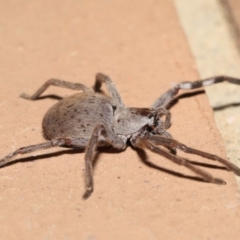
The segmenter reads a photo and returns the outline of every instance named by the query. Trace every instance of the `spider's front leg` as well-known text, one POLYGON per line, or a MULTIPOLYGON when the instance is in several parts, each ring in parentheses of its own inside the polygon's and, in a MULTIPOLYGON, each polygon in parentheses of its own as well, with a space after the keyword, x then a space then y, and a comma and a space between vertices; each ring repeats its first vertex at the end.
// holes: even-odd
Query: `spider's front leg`
POLYGON ((152 141, 147 138, 136 138, 135 141, 134 145, 139 148, 146 148, 156 153, 165 157, 173 162, 177 164, 185 167, 189 169, 198 175, 202 177, 204 181, 213 183, 218 184, 225 184, 227 183, 223 180, 218 178, 215 178, 210 174, 195 166, 190 163, 185 159, 178 156, 170 153, 166 151, 161 148, 157 147, 152 141))
POLYGON ((192 82, 188 81, 182 82, 176 85, 170 89, 162 95, 153 103, 151 107, 156 109, 159 108, 166 108, 169 104, 175 97, 181 89, 185 90, 189 90, 198 88, 208 86, 219 83, 224 82, 228 82, 234 84, 240 85, 240 79, 226 76, 215 76, 217 77, 213 77, 201 80, 194 81, 192 82))
POLYGON ((94 130, 90 139, 87 146, 85 156, 85 192, 83 196, 83 199, 88 199, 93 191, 94 184, 93 181, 93 161, 92 163, 94 153, 100 141, 104 141, 105 145, 111 145, 115 148, 121 150, 125 149, 126 147, 126 139, 124 139, 120 137, 115 133, 107 127, 101 124, 97 126, 94 130))
POLYGON ((240 168, 232 163, 216 155, 212 154, 189 147, 181 143, 174 139, 171 139, 160 136, 154 135, 150 136, 149 135, 149 140, 160 145, 177 148, 178 149, 182 151, 187 153, 196 155, 201 156, 208 159, 216 161, 223 164, 228 170, 233 172, 238 176, 240 176, 240 168))

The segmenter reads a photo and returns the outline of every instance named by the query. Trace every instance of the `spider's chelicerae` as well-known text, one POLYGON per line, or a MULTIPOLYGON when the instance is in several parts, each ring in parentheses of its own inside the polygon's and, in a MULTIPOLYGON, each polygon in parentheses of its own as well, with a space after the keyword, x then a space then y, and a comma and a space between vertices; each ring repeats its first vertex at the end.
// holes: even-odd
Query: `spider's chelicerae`
POLYGON ((0 160, 0 167, 9 163, 16 155, 29 153, 37 150, 57 147, 86 148, 85 159, 85 192, 82 198, 87 199, 93 191, 93 155, 98 146, 103 146, 110 145, 119 150, 124 150, 129 142, 135 148, 146 148, 154 152, 164 156, 175 163, 185 166, 200 176, 204 181, 219 184, 226 184, 223 180, 218 178, 214 178, 212 175, 193 165, 188 161, 174 154, 176 149, 192 154, 198 155, 222 163, 229 170, 240 176, 240 168, 218 156, 188 147, 174 139, 171 136, 165 129, 169 129, 171 116, 169 112, 166 108, 175 97, 180 89, 193 89, 218 83, 225 81, 240 85, 240 79, 224 76, 214 77, 202 80, 191 82, 182 82, 176 85, 162 95, 152 104, 150 108, 129 108, 125 106, 114 84, 108 76, 98 73, 96 76, 96 81, 93 89, 85 86, 79 83, 72 83, 63 81, 56 79, 50 79, 34 94, 30 96, 22 93, 21 97, 31 100, 35 100, 51 85, 63 87, 75 90, 81 90, 81 93, 77 93, 61 100, 51 107, 44 116, 42 124, 43 134, 47 142, 20 148, 7 156, 0 160), (101 84, 105 82, 110 97, 101 93, 101 84), (166 149, 159 147, 163 145, 166 149))

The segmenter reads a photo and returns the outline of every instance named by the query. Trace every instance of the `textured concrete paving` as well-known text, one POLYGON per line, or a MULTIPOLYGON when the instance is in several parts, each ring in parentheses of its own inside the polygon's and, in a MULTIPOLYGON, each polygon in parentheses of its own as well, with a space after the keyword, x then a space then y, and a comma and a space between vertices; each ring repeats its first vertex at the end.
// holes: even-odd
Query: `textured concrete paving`
MULTIPOLYGON (((226 5, 221 5, 219 1, 215 0, 206 1, 198 0, 189 5, 187 0, 178 0, 180 1, 175 1, 181 21, 181 23, 186 34, 193 54, 196 62, 199 73, 202 78, 219 75, 226 75, 238 77, 240 76, 240 57, 236 40, 232 31, 233 29, 228 20, 226 5)), ((240 141, 240 105, 240 87, 236 85, 232 85, 227 83, 223 83, 206 88, 206 90, 211 106, 215 109, 214 113, 217 124, 222 136, 227 151, 228 159, 240 166, 240 151, 239 147, 240 141)), ((240 179, 238 176, 236 179, 240 185, 240 179)))
POLYGON ((240 2, 237 0, 221 0, 221 1, 225 10, 226 15, 228 19, 231 23, 231 28, 233 36, 234 38, 235 36, 238 45, 239 51, 240 49, 240 2))
MULTIPOLYGON (((37 152, 33 157, 23 158, 18 162, 0 169, 0 240, 19 239, 85 239, 89 240, 103 239, 238 239, 240 231, 240 203, 239 192, 234 175, 223 168, 217 163, 194 156, 178 153, 196 162, 204 163, 201 167, 215 176, 223 178, 228 184, 223 186, 205 183, 194 177, 193 173, 168 161, 164 158, 148 151, 140 157, 134 149, 128 148, 125 152, 119 153, 104 152, 98 156, 94 174, 95 190, 91 198, 85 202, 81 200, 84 187, 84 154, 63 149, 55 149, 37 152)), ((0 157, 20 147, 44 141, 41 132, 41 119, 48 108, 57 101, 49 97, 33 102, 18 98, 21 92, 32 93, 47 79, 53 77, 81 83, 92 86, 96 72, 101 71, 110 75, 115 82, 127 106, 149 106, 160 94, 169 89, 172 83, 186 79, 193 80, 198 78, 197 65, 191 51, 188 40, 181 26, 174 2, 169 0, 155 1, 112 1, 108 0, 96 1, 45 1, 21 1, 0 2, 1 15, 0 60, 0 100, 1 116, 0 120, 1 136, 0 157)), ((202 92, 186 98, 181 98, 171 109, 173 117, 170 131, 176 139, 194 147, 226 157, 224 145, 214 121, 212 110, 205 94, 202 92)), ((63 97, 72 93, 68 90, 52 87, 47 90, 46 95, 55 94, 63 97)))

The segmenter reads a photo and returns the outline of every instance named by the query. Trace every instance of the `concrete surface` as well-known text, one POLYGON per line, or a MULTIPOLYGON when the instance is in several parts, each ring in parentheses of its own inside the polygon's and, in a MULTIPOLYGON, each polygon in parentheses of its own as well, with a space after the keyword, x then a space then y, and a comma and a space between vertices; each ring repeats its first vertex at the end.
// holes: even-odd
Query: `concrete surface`
MULTIPOLYGON (((27 101, 18 97, 21 92, 32 93, 47 79, 53 77, 81 83, 92 86, 95 73, 100 71, 109 74, 116 84, 127 106, 148 106, 173 83, 186 79, 193 80, 199 78, 196 68, 196 64, 178 18, 174 2, 166 0, 158 1, 112 1, 108 0, 94 1, 27 1, 0 2, 1 15, 0 56, 1 86, 0 102, 1 114, 0 123, 2 144, 0 156, 4 156, 17 148, 44 141, 41 135, 41 119, 45 112, 57 100, 50 98, 44 98, 35 102, 27 101)), ((95 190, 91 198, 85 202, 81 200, 84 187, 84 154, 62 149, 55 149, 38 152, 30 157, 1 169, 0 174, 0 239, 159 239, 238 239, 240 230, 240 198, 234 175, 213 162, 194 156, 180 155, 205 164, 202 168, 227 182, 225 186, 204 183, 193 178, 194 174, 183 168, 175 165, 162 157, 147 151, 145 159, 153 163, 152 168, 143 163, 144 153, 141 159, 133 149, 129 148, 123 153, 101 153, 98 157, 94 173, 95 190)), ((181 98, 171 109, 173 116, 171 131, 175 138, 191 146, 226 157, 224 146, 213 118, 212 110, 204 93, 200 93, 188 98, 181 98)), ((47 90, 46 95, 53 94, 64 96, 71 94, 68 90, 51 87, 47 90)))
POLYGON ((238 45, 239 51, 240 49, 240 2, 237 0, 221 0, 221 4, 223 5, 224 11, 227 18, 230 23, 231 27, 230 28, 232 32, 233 37, 235 38, 238 45))
MULTIPOLYGON (((240 57, 237 45, 232 33, 230 24, 227 20, 225 5, 221 5, 219 1, 215 0, 211 0, 207 1, 197 0, 192 4, 188 4, 188 0, 180 0, 175 1, 181 21, 181 24, 188 38, 189 44, 195 59, 199 73, 202 79, 210 76, 225 75, 240 77, 240 57)), ((240 105, 240 87, 236 85, 226 83, 222 83, 206 88, 206 92, 210 101, 211 106, 215 109, 214 113, 216 122, 222 136, 227 152, 228 159, 240 166, 240 152, 239 148, 240 138, 240 105)), ((236 177, 237 180, 240 187, 240 178, 236 177)))

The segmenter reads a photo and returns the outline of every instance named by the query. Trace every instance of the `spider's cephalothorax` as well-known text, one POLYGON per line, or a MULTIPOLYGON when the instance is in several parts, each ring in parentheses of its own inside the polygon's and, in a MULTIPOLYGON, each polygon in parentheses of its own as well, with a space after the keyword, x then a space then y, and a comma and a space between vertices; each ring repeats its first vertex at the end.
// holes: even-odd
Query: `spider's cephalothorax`
POLYGON ((170 115, 167 111, 162 109, 156 110, 152 108, 123 108, 121 106, 118 110, 118 107, 114 113, 114 118, 113 129, 117 134, 126 135, 130 135, 134 134, 142 129, 142 128, 147 126, 149 130, 154 131, 153 130, 157 128, 161 128, 165 129, 169 127, 170 126, 165 125, 160 118, 163 115, 167 115, 167 124, 171 123, 170 122, 170 115))
POLYGON ((87 87, 81 84, 67 82, 56 79, 50 79, 34 94, 30 96, 22 93, 21 97, 32 100, 36 99, 45 91, 48 86, 53 85, 83 91, 61 100, 50 108, 44 116, 42 125, 43 129, 43 134, 47 141, 40 144, 24 147, 17 150, 0 160, 0 167, 5 165, 11 161, 17 154, 23 154, 32 152, 41 149, 45 149, 58 146, 61 147, 86 148, 85 159, 85 192, 83 196, 84 199, 88 198, 93 191, 93 155, 98 146, 104 146, 111 145, 115 148, 121 150, 126 148, 128 142, 137 148, 146 148, 154 152, 164 156, 177 164, 185 166, 203 178, 204 181, 219 184, 226 184, 222 179, 215 178, 210 174, 193 165, 187 160, 176 155, 176 149, 189 153, 199 155, 212 160, 215 160, 221 163, 229 170, 240 176, 240 168, 233 164, 215 155, 191 148, 173 139, 170 134, 166 131, 170 126, 171 115, 166 108, 176 95, 180 89, 192 89, 225 81, 240 85, 240 79, 222 76, 210 78, 193 82, 183 82, 176 85, 166 92, 155 101, 150 108, 126 108, 114 84, 109 77, 100 73, 96 75, 96 81, 93 89, 87 87), (109 93, 109 97, 101 93, 101 86, 104 82, 109 93), (159 147, 163 145, 166 149, 159 147))

